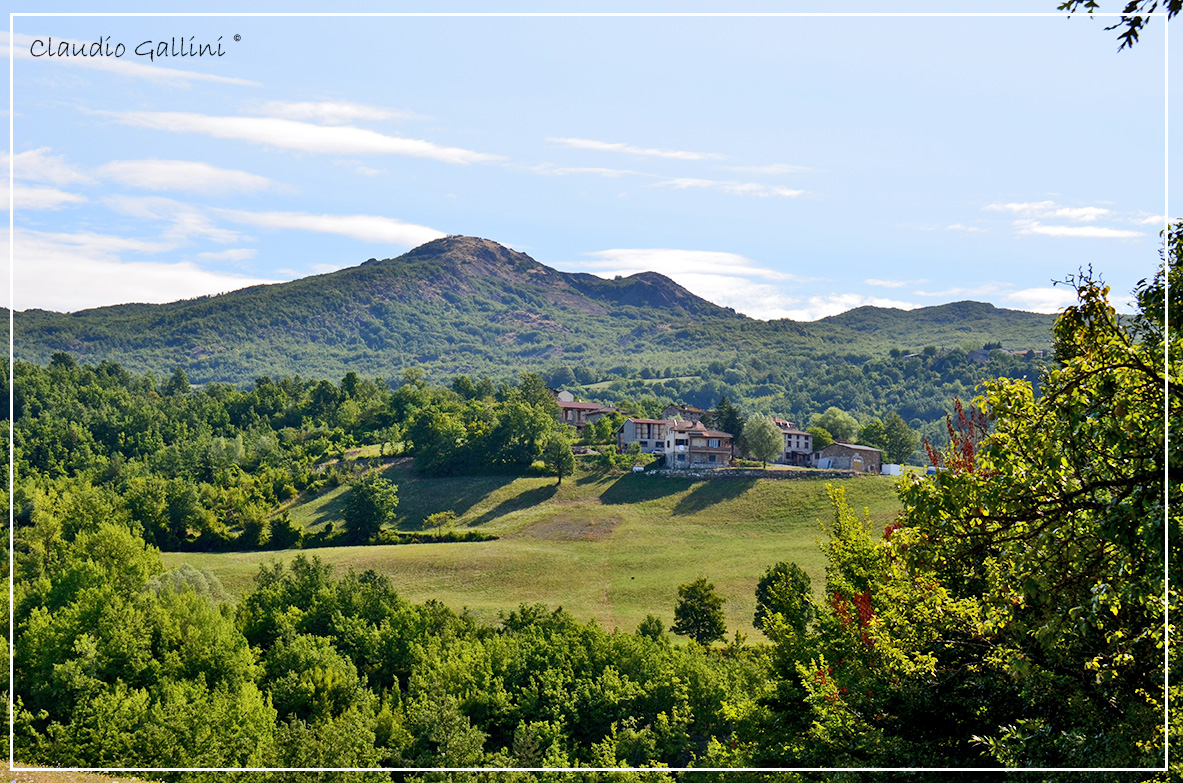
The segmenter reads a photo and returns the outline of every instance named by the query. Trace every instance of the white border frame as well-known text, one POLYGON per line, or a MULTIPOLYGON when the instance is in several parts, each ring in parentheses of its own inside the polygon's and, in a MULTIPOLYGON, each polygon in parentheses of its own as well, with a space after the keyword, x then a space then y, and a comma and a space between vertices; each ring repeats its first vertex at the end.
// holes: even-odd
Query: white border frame
MULTIPOLYGON (((13 595, 15 537, 14 518, 14 400, 15 224, 14 165, 8 166, 8 772, 765 772, 1165 772, 1170 770, 1170 515, 1169 453, 1170 431, 1169 401, 1164 400, 1163 489, 1163 765, 1098 768, 1091 766, 1046 766, 1042 768, 1008 768, 1004 766, 956 766, 950 769, 927 766, 884 766, 878 769, 861 766, 689 766, 561 766, 557 768, 526 766, 296 766, 96 766, 53 766, 49 768, 28 768, 15 764, 15 649, 13 595)), ((873 17, 948 18, 1051 18, 1078 17, 1120 19, 1127 15, 1119 13, 1044 12, 1026 13, 986 12, 766 12, 744 13, 708 12, 471 12, 408 13, 380 12, 279 12, 275 13, 153 12, 8 12, 8 161, 15 155, 15 130, 14 24, 17 17, 149 17, 154 18, 335 17, 413 18, 417 17, 562 18, 850 18, 873 17)), ((1170 21, 1164 14, 1145 14, 1145 18, 1163 20, 1163 174, 1164 322, 1170 323, 1170 272, 1167 242, 1170 230, 1170 45, 1170 21)), ((1169 383, 1170 333, 1164 323, 1163 375, 1169 383)))

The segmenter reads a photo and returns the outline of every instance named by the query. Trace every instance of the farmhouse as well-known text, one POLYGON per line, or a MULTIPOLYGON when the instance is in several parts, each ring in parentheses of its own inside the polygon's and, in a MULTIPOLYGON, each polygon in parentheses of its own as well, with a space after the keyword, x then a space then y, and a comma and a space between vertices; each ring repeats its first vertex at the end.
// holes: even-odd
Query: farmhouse
POLYGON ((672 421, 667 428, 664 448, 667 467, 720 467, 728 464, 732 456, 732 444, 733 438, 731 434, 708 428, 699 421, 672 421))
POLYGON ((557 404, 560 410, 559 421, 564 424, 571 425, 581 432, 588 423, 592 423, 602 416, 616 412, 615 408, 607 408, 598 403, 557 400, 557 404))
POLYGON ((794 423, 774 416, 773 421, 781 431, 784 442, 782 454, 776 461, 782 464, 798 466, 809 466, 813 448, 813 436, 809 433, 798 429, 794 423))
POLYGON ((869 446, 839 442, 835 442, 819 452, 815 452, 814 467, 826 467, 839 470, 851 470, 862 472, 880 473, 882 461, 882 451, 869 446))
POLYGON ((694 422, 700 421, 705 417, 709 417, 713 415, 714 411, 709 411, 693 406, 683 406, 671 404, 664 409, 662 414, 664 418, 668 420, 677 419, 694 422))
POLYGON ((640 450, 644 453, 663 453, 665 448, 666 431, 670 421, 660 419, 627 418, 617 433, 617 445, 622 452, 627 450, 632 443, 638 443, 640 450))

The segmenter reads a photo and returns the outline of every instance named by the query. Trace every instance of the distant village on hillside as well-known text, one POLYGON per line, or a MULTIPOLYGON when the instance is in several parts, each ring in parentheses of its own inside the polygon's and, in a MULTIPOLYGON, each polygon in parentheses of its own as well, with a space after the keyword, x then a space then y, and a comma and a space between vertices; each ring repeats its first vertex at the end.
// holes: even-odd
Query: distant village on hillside
MULTIPOLYGON (((670 404, 664 409, 660 419, 626 417, 615 432, 616 447, 621 453, 632 450, 662 459, 664 468, 709 469, 733 465, 738 456, 738 433, 729 433, 709 426, 718 420, 717 412, 696 407, 670 404)), ((780 430, 783 438, 783 449, 774 462, 781 465, 872 473, 899 474, 899 466, 884 465, 882 450, 870 446, 837 441, 815 452, 812 434, 801 429, 793 422, 774 416, 772 420, 780 430)), ((605 416, 623 415, 622 411, 593 402, 579 402, 571 391, 551 389, 559 408, 561 423, 572 426, 579 433, 605 416)))

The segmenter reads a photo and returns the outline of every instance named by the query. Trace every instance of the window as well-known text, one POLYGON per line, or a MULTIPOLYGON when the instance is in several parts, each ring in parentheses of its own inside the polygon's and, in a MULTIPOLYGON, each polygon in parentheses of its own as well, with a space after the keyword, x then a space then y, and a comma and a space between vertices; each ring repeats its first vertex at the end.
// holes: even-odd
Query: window
POLYGON ((711 463, 715 463, 717 460, 717 455, 712 454, 708 456, 708 461, 711 463))
POLYGON ((648 448, 649 444, 648 445, 648 441, 643 440, 638 442, 642 448, 648 448))
POLYGON ((718 448, 720 443, 719 439, 709 439, 708 442, 708 447, 713 448, 718 448))

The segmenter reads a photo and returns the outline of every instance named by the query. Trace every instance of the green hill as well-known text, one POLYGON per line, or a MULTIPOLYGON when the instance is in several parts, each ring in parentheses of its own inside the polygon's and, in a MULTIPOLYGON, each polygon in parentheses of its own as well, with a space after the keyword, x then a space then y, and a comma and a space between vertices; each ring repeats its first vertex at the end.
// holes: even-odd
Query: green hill
MULTIPOLYGON (((15 314, 16 357, 44 364, 54 352, 65 351, 85 360, 111 360, 135 371, 165 373, 181 365, 194 382, 249 382, 260 376, 339 377, 349 371, 392 379, 409 367, 420 367, 436 380, 462 373, 508 379, 521 369, 575 368, 587 383, 623 377, 646 368, 695 368, 720 359, 730 368, 740 361, 799 373, 801 360, 819 358, 859 362, 885 354, 892 347, 917 350, 925 346, 974 348, 991 341, 1010 347, 1048 347, 1052 317, 999 309, 970 301, 908 312, 866 307, 816 322, 758 321, 701 299, 662 275, 647 272, 613 280, 558 271, 489 240, 455 236, 430 242, 394 259, 375 260, 328 274, 161 305, 127 304, 66 314, 31 309, 15 314)), ((747 372, 753 383, 761 373, 747 372)))
MULTIPOLYGON (((824 559, 817 543, 823 534, 817 522, 832 520, 824 480, 720 479, 703 481, 583 470, 557 488, 553 478, 500 476, 423 478, 404 460, 384 470, 399 487, 398 528, 419 531, 428 514, 448 509, 458 513, 458 530, 479 530, 499 537, 483 542, 322 548, 307 551, 341 568, 373 569, 388 576, 399 594, 413 601, 439 600, 457 610, 467 607, 488 621, 498 612, 526 601, 562 606, 579 618, 630 631, 650 612, 670 623, 679 585, 706 575, 725 598, 728 627, 759 636, 751 626, 756 583, 766 568, 779 561, 795 561, 808 571, 817 590, 825 583, 824 559)), ((165 553, 162 557, 169 568, 185 563, 212 571, 235 594, 248 590, 260 564, 295 556, 296 552, 165 553)), ((840 481, 854 507, 868 509, 876 526, 882 527, 901 510, 889 477, 867 476, 840 481)), ((339 505, 344 486, 292 509, 292 520, 316 530, 331 522, 340 526, 339 505)))

